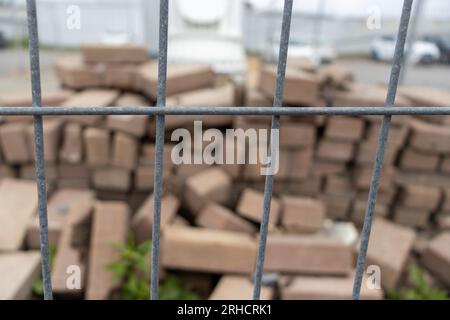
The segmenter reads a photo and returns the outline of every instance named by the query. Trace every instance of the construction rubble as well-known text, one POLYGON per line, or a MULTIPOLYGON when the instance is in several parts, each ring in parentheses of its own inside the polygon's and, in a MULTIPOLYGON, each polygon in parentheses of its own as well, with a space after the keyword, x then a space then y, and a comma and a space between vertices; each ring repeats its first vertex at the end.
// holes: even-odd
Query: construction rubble
MULTIPOLYGON (((382 116, 305 116, 299 117, 283 116, 281 120, 279 170, 275 178, 265 262, 263 299, 351 299, 356 260, 382 116)), ((119 258, 113 243, 125 243, 131 233, 137 244, 152 240, 154 167, 156 126, 154 117, 136 115, 78 116, 45 116, 44 121, 45 160, 48 191, 49 241, 57 250, 52 269, 52 284, 55 297, 74 299, 111 299, 121 284, 105 266, 119 258), (81 268, 81 289, 73 290, 67 286, 67 267, 76 265, 81 268)), ((259 236, 265 176, 261 174, 261 164, 175 164, 170 157, 173 148, 172 133, 177 127, 193 131, 195 120, 201 120, 203 128, 270 129, 271 116, 211 116, 167 116, 161 227, 161 279, 171 273, 203 299, 251 299, 259 236)), ((450 289, 450 116, 425 117, 395 116, 392 120, 367 258, 367 266, 375 265, 381 269, 381 289, 366 286, 367 272, 362 287, 361 299, 384 299, 388 290, 398 290, 408 284, 408 267, 414 263, 425 268, 430 285, 446 290, 450 289)), ((39 225, 34 162, 34 136, 32 116, 2 117, 0 128, 1 163, 0 168, 0 299, 32 298, 31 287, 41 274, 39 225)), ((81 47, 81 54, 58 59, 55 66, 62 88, 54 92, 43 92, 43 106, 70 106, 123 107, 155 105, 158 85, 158 62, 149 59, 146 49, 134 45, 120 46, 90 45, 81 47)), ((276 66, 263 65, 253 81, 237 83, 205 66, 168 65, 167 106, 272 106, 276 85, 276 66)), ((351 72, 337 64, 318 67, 305 61, 293 60, 288 62, 283 105, 289 106, 321 107, 348 106, 385 106, 387 86, 356 83, 351 72)), ((450 93, 422 87, 400 87, 396 101, 397 106, 450 106, 450 93)), ((0 106, 31 106, 31 92, 18 95, 0 93, 0 106)), ((250 154, 258 145, 236 148, 236 154, 250 154)), ((232 151, 223 145, 224 154, 232 151)))

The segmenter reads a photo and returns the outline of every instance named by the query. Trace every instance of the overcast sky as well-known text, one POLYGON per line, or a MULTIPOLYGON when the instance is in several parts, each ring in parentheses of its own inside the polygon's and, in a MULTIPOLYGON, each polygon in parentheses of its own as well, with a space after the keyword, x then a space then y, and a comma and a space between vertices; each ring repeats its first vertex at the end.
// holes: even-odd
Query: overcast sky
MULTIPOLYGON (((403 0, 324 0, 326 3, 326 13, 341 16, 349 15, 354 16, 365 16, 370 7, 375 5, 379 7, 382 14, 390 17, 395 16, 399 16, 402 6, 403 0)), ((450 1, 446 0, 425 0, 425 17, 446 18, 450 18, 450 1)), ((316 12, 320 0, 294 0, 294 10, 302 12, 316 12)), ((262 9, 275 6, 281 9, 283 6, 284 0, 246 0, 254 5, 254 6, 262 9)))

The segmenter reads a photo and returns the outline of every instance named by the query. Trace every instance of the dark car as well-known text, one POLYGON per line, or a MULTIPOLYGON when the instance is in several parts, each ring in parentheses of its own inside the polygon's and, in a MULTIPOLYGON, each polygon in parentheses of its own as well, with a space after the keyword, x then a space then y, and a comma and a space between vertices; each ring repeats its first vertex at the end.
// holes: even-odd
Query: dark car
POLYGON ((6 40, 3 33, 0 30, 0 49, 2 49, 6 48, 7 45, 6 40))
POLYGON ((440 51, 440 58, 441 62, 450 64, 450 35, 428 35, 424 37, 424 40, 430 42, 434 43, 439 49, 440 51))

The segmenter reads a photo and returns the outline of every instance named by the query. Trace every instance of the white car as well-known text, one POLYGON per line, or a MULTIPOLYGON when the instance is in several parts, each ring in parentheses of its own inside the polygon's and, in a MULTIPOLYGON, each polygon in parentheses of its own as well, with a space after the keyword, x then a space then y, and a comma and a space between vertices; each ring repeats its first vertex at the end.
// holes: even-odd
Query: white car
MULTIPOLYGON (((319 65, 326 63, 330 63, 336 59, 337 55, 336 50, 332 47, 321 43, 315 44, 311 42, 295 39, 291 39, 289 43, 288 58, 292 58, 296 59, 300 58, 309 60, 315 64, 319 65)), ((266 57, 267 60, 277 61, 278 56, 279 52, 279 43, 274 41, 272 48, 271 57, 266 57)))
MULTIPOLYGON (((429 64, 434 63, 438 61, 440 57, 440 51, 438 47, 433 43, 424 41, 417 41, 412 45, 412 50, 409 54, 410 63, 417 64, 421 63, 425 64, 429 64)), ((374 60, 388 62, 392 62, 394 57, 396 42, 395 37, 391 36, 383 36, 373 41, 371 48, 371 55, 374 60)), ((410 50, 407 46, 405 50, 410 50)))

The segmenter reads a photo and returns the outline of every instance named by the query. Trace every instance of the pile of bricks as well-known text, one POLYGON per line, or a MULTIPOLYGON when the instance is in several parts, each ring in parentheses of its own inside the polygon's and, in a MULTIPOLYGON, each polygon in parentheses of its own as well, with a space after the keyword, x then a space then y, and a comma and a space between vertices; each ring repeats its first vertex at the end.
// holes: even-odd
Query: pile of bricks
MULTIPOLYGON (((358 241, 358 229, 363 222, 381 117, 330 116, 281 117, 279 171, 275 177, 265 264, 263 299, 350 299, 358 241)), ((111 242, 125 242, 130 231, 138 244, 151 239, 153 204, 154 152, 155 122, 150 116, 51 116, 44 119, 45 158, 49 196, 48 210, 50 242, 58 247, 52 275, 54 292, 57 297, 109 299, 120 284, 104 266, 119 257, 111 242), (82 277, 81 290, 67 288, 67 267, 80 266, 82 277)), ((164 156, 164 195, 162 202, 161 276, 171 273, 176 274, 182 282, 198 291, 202 298, 219 299, 250 298, 261 222, 264 182, 261 170, 267 158, 251 164, 207 164, 199 162, 194 164, 174 164, 171 155, 173 144, 170 133, 181 127, 193 132, 195 120, 202 120, 203 128, 270 129, 271 116, 166 116, 167 140, 164 156)), ((368 254, 368 265, 375 265, 381 268, 381 286, 388 291, 405 285, 405 273, 411 261, 418 261, 441 286, 449 286, 450 254, 449 248, 450 214, 450 167, 450 118, 393 117, 368 254)), ((8 267, 0 283, 0 298, 27 297, 31 283, 39 274, 39 222, 36 211, 37 201, 34 182, 34 160, 32 119, 28 117, 4 117, 0 125, 1 175, 0 190, 0 251, 0 268, 8 267)), ((155 104, 157 85, 157 62, 148 59, 146 50, 137 46, 119 46, 92 45, 82 47, 81 55, 60 59, 55 66, 64 89, 43 95, 43 105, 84 106, 142 106, 155 104)), ((262 66, 257 85, 242 86, 213 72, 209 66, 169 65, 167 106, 272 106, 277 70, 272 66, 262 66)), ((289 106, 323 107, 344 106, 384 106, 386 87, 355 83, 351 72, 337 65, 317 67, 300 59, 288 62, 283 105, 289 106)), ((430 89, 401 87, 395 105, 448 105, 450 94, 430 89)), ((227 138, 215 149, 247 159, 252 152, 259 155, 258 145, 249 144, 232 149, 226 148, 227 138)), ((0 96, 0 105, 17 106, 29 105, 31 97, 25 96, 0 96)), ((362 286, 362 299, 382 299, 384 291, 362 286)), ((193 147, 204 151, 208 146, 202 143, 193 147)))

